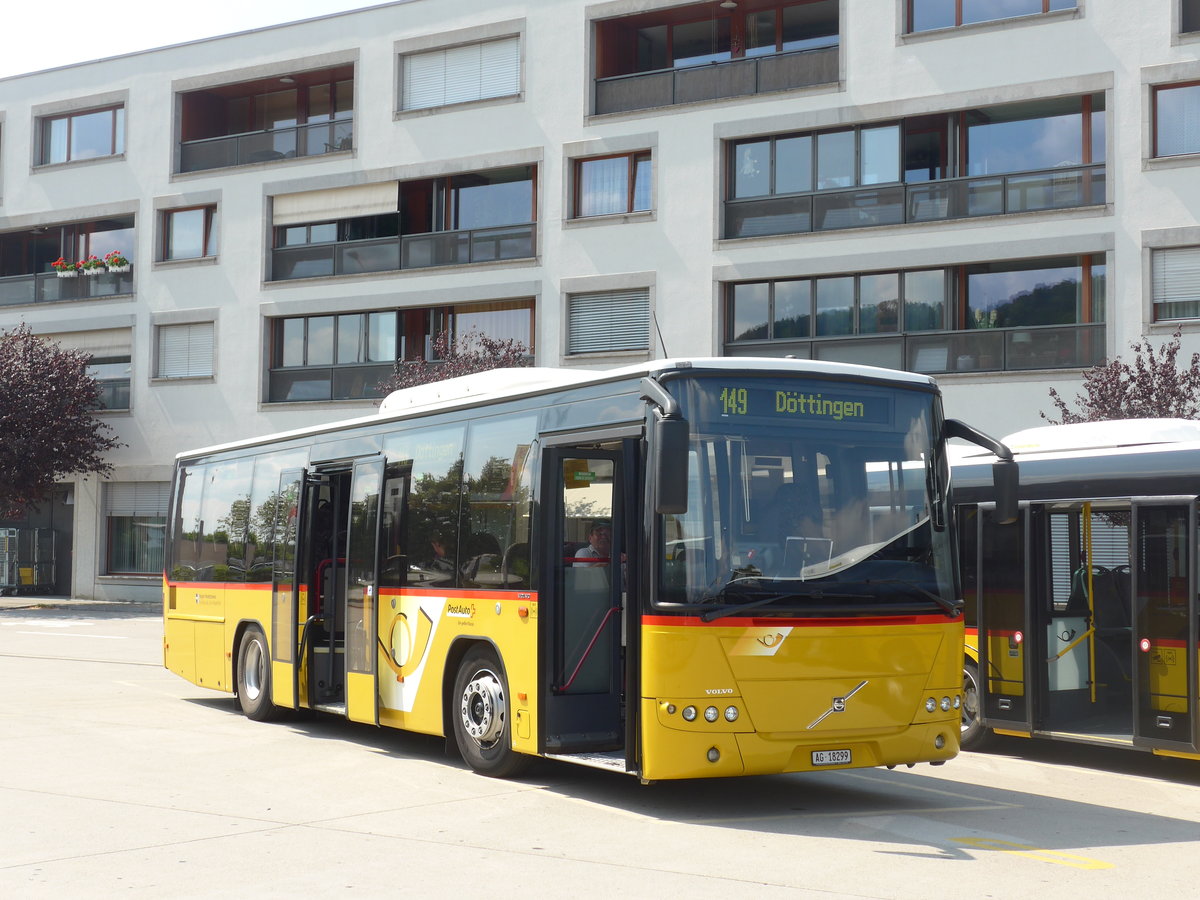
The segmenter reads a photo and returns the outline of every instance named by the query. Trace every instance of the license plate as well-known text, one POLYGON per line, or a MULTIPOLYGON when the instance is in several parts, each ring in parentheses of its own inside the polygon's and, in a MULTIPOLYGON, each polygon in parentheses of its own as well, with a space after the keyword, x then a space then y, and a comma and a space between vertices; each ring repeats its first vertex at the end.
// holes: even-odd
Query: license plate
POLYGON ((852 757, 850 749, 837 749, 833 750, 822 750, 812 751, 812 765, 817 766, 840 765, 846 765, 851 763, 852 757))

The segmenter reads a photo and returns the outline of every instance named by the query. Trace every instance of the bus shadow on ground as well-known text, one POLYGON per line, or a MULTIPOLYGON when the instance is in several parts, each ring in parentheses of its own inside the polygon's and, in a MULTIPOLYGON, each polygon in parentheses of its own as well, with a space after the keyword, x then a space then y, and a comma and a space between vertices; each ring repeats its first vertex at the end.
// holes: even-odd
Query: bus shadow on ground
MULTIPOLYGON (((1195 845, 1200 833, 1196 820, 1129 810, 1088 799, 1068 799, 956 780, 953 760, 944 768, 859 769, 735 778, 664 781, 646 785, 627 775, 538 758, 512 783, 652 820, 787 836, 860 840, 907 847, 883 852, 941 859, 972 859, 982 850, 1023 853, 1060 852, 1069 862, 1080 846, 1096 849, 1150 845, 1195 845)), ((1186 786, 1200 785, 1200 764, 1107 748, 1014 740, 997 743, 996 757, 1091 770, 1186 786)), ((466 765, 442 737, 372 727, 308 711, 287 714, 267 727, 287 727, 307 738, 338 741, 401 760, 422 761, 465 771, 466 765)), ((195 703, 240 717, 235 700, 224 698, 192 698, 195 703)))

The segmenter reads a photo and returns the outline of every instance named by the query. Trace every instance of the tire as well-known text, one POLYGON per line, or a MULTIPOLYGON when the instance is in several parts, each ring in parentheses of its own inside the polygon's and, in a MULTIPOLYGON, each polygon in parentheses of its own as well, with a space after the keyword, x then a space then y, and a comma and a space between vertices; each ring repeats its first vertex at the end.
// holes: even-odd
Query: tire
POLYGON ((975 751, 985 749, 995 735, 981 721, 979 702, 979 674, 976 664, 967 659, 964 663, 963 674, 963 696, 961 714, 960 746, 962 750, 975 751))
POLYGON ((267 721, 275 717, 280 710, 271 701, 271 671, 270 656, 266 640, 261 630, 253 626, 245 632, 239 645, 237 657, 237 691, 240 708, 247 717, 256 721, 267 721))
POLYGON ((513 777, 526 767, 531 758, 512 750, 507 681, 495 654, 490 649, 476 648, 468 651, 459 667, 455 682, 452 714, 456 744, 463 758, 472 769, 481 774, 499 778, 513 777))

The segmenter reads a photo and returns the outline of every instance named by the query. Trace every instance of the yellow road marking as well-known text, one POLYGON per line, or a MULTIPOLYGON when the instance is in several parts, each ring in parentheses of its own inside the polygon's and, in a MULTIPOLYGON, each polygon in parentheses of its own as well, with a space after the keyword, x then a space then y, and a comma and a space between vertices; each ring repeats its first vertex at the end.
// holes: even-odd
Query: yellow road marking
POLYGON ((959 837, 953 839, 955 842, 979 849, 996 851, 1085 870, 1094 870, 1115 868, 1114 864, 1090 858, 1007 841, 984 838, 959 837))

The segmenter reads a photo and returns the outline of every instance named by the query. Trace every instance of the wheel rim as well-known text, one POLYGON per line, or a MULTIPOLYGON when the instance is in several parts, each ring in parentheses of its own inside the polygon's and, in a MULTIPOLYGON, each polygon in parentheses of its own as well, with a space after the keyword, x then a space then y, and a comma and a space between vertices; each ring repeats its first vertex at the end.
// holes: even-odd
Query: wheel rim
POLYGON ((977 721, 979 715, 978 700, 978 686, 975 674, 970 668, 964 668, 963 679, 963 699, 961 719, 961 732, 966 734, 977 721))
POLYGON ((497 675, 489 670, 480 670, 474 674, 465 687, 460 698, 460 716, 465 731, 477 745, 485 749, 495 744, 503 731, 506 714, 506 707, 502 685, 497 675))
POLYGON ((262 645, 258 640, 250 639, 246 651, 244 661, 244 689, 248 700, 253 701, 257 700, 262 693, 265 679, 265 660, 262 645))

